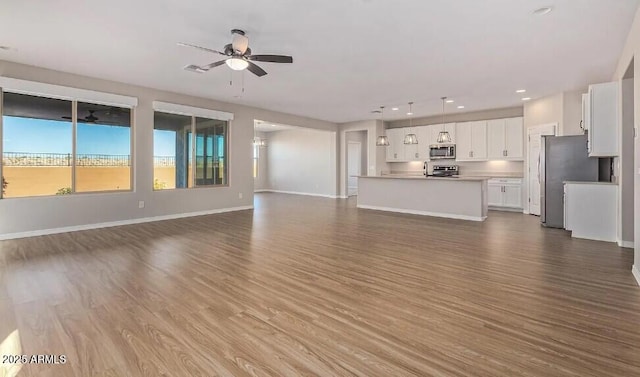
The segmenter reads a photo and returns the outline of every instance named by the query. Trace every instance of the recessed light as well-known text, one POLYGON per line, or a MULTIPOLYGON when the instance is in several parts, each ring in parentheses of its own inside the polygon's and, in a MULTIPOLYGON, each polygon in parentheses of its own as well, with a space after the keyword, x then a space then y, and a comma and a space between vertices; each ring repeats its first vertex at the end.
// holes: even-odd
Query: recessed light
POLYGON ((527 91, 524 89, 520 89, 515 91, 517 92, 515 93, 524 93, 527 91))
POLYGON ((276 127, 276 125, 272 124, 271 127, 276 127))
POLYGON ((450 99, 445 101, 447 102, 445 103, 454 103, 454 100, 450 99))
POLYGON ((534 15, 545 15, 549 13, 553 10, 553 7, 549 6, 545 7, 542 7, 535 10, 533 12, 534 15))
POLYGON ((521 101, 528 101, 532 99, 529 97, 525 97, 521 99, 523 100, 521 101))
POLYGON ((466 107, 462 105, 461 105, 456 107, 459 109, 463 109, 466 107))
POLYGON ((396 111, 400 109, 398 107, 394 107, 390 110, 396 111))
POLYGON ((413 112, 407 112, 407 115, 413 115, 413 112))

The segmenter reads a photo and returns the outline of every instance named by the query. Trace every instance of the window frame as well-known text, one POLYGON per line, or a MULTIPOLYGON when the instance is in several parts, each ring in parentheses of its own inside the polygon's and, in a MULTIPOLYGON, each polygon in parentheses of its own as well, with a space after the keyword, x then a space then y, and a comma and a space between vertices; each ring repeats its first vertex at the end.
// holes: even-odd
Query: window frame
MULTIPOLYGON (((230 142, 231 138, 231 132, 234 116, 234 114, 221 111, 194 107, 157 101, 153 101, 153 113, 161 113, 187 116, 191 118, 190 129, 190 144, 189 153, 191 173, 191 178, 187 170, 187 187, 158 189, 154 189, 155 174, 152 174, 152 191, 157 192, 194 189, 205 189, 228 188, 231 184, 231 164, 229 163, 231 150, 230 142), (226 183, 222 184, 206 185, 196 185, 197 170, 196 129, 196 118, 203 118, 213 120, 226 122, 225 143, 225 152, 224 163, 226 167, 226 183)), ((155 135, 152 139, 151 157, 154 161, 155 135)), ((155 130, 155 121, 152 129, 155 130)))
MULTIPOLYGON (((82 195, 118 193, 130 193, 135 191, 135 132, 136 128, 135 119, 135 114, 138 101, 137 97, 132 97, 83 89, 73 88, 0 76, 0 183, 3 176, 4 168, 4 151, 3 147, 4 141, 4 93, 12 93, 45 98, 66 100, 71 102, 72 110, 72 138, 71 191, 71 195, 82 195), (127 190, 108 190, 76 192, 77 144, 77 102, 125 108, 130 111, 130 139, 129 146, 130 152, 129 159, 130 163, 129 180, 130 184, 127 190)), ((9 198, 4 195, 0 188, 0 199, 24 199, 54 197, 59 197, 55 194, 45 195, 13 197, 9 198)))

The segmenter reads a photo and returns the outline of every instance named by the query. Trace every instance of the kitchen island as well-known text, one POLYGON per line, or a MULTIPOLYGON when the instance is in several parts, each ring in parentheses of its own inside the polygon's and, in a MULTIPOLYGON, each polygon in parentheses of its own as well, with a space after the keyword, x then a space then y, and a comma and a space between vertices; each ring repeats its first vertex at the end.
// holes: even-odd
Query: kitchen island
POLYGON ((358 186, 357 207, 359 208, 413 214, 476 221, 483 221, 487 218, 488 209, 487 186, 488 177, 466 177, 462 176, 450 177, 433 177, 398 175, 384 175, 380 176, 358 176, 358 186))

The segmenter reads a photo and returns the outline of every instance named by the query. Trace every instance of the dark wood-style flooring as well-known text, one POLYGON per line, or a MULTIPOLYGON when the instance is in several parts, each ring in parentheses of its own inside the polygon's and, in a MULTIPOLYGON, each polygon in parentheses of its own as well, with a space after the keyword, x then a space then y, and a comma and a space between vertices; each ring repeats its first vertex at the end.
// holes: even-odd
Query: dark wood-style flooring
POLYGON ((513 213, 490 212, 488 220, 482 223, 386 213, 356 209, 354 200, 336 200, 277 194, 259 194, 254 210, 0 242, 0 340, 3 353, 67 355, 67 364, 24 364, 19 376, 537 376, 640 376, 640 290, 631 274, 633 251, 607 243, 573 239, 563 230, 541 228, 536 217, 513 213))

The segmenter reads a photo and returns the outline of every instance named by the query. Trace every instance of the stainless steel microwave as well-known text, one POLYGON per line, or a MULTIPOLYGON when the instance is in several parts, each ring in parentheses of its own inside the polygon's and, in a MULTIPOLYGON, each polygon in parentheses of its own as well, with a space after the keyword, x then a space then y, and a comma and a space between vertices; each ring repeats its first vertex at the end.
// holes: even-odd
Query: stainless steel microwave
POLYGON ((429 155, 431 160, 438 159, 456 159, 456 148, 455 144, 435 144, 430 146, 430 151, 429 155))

